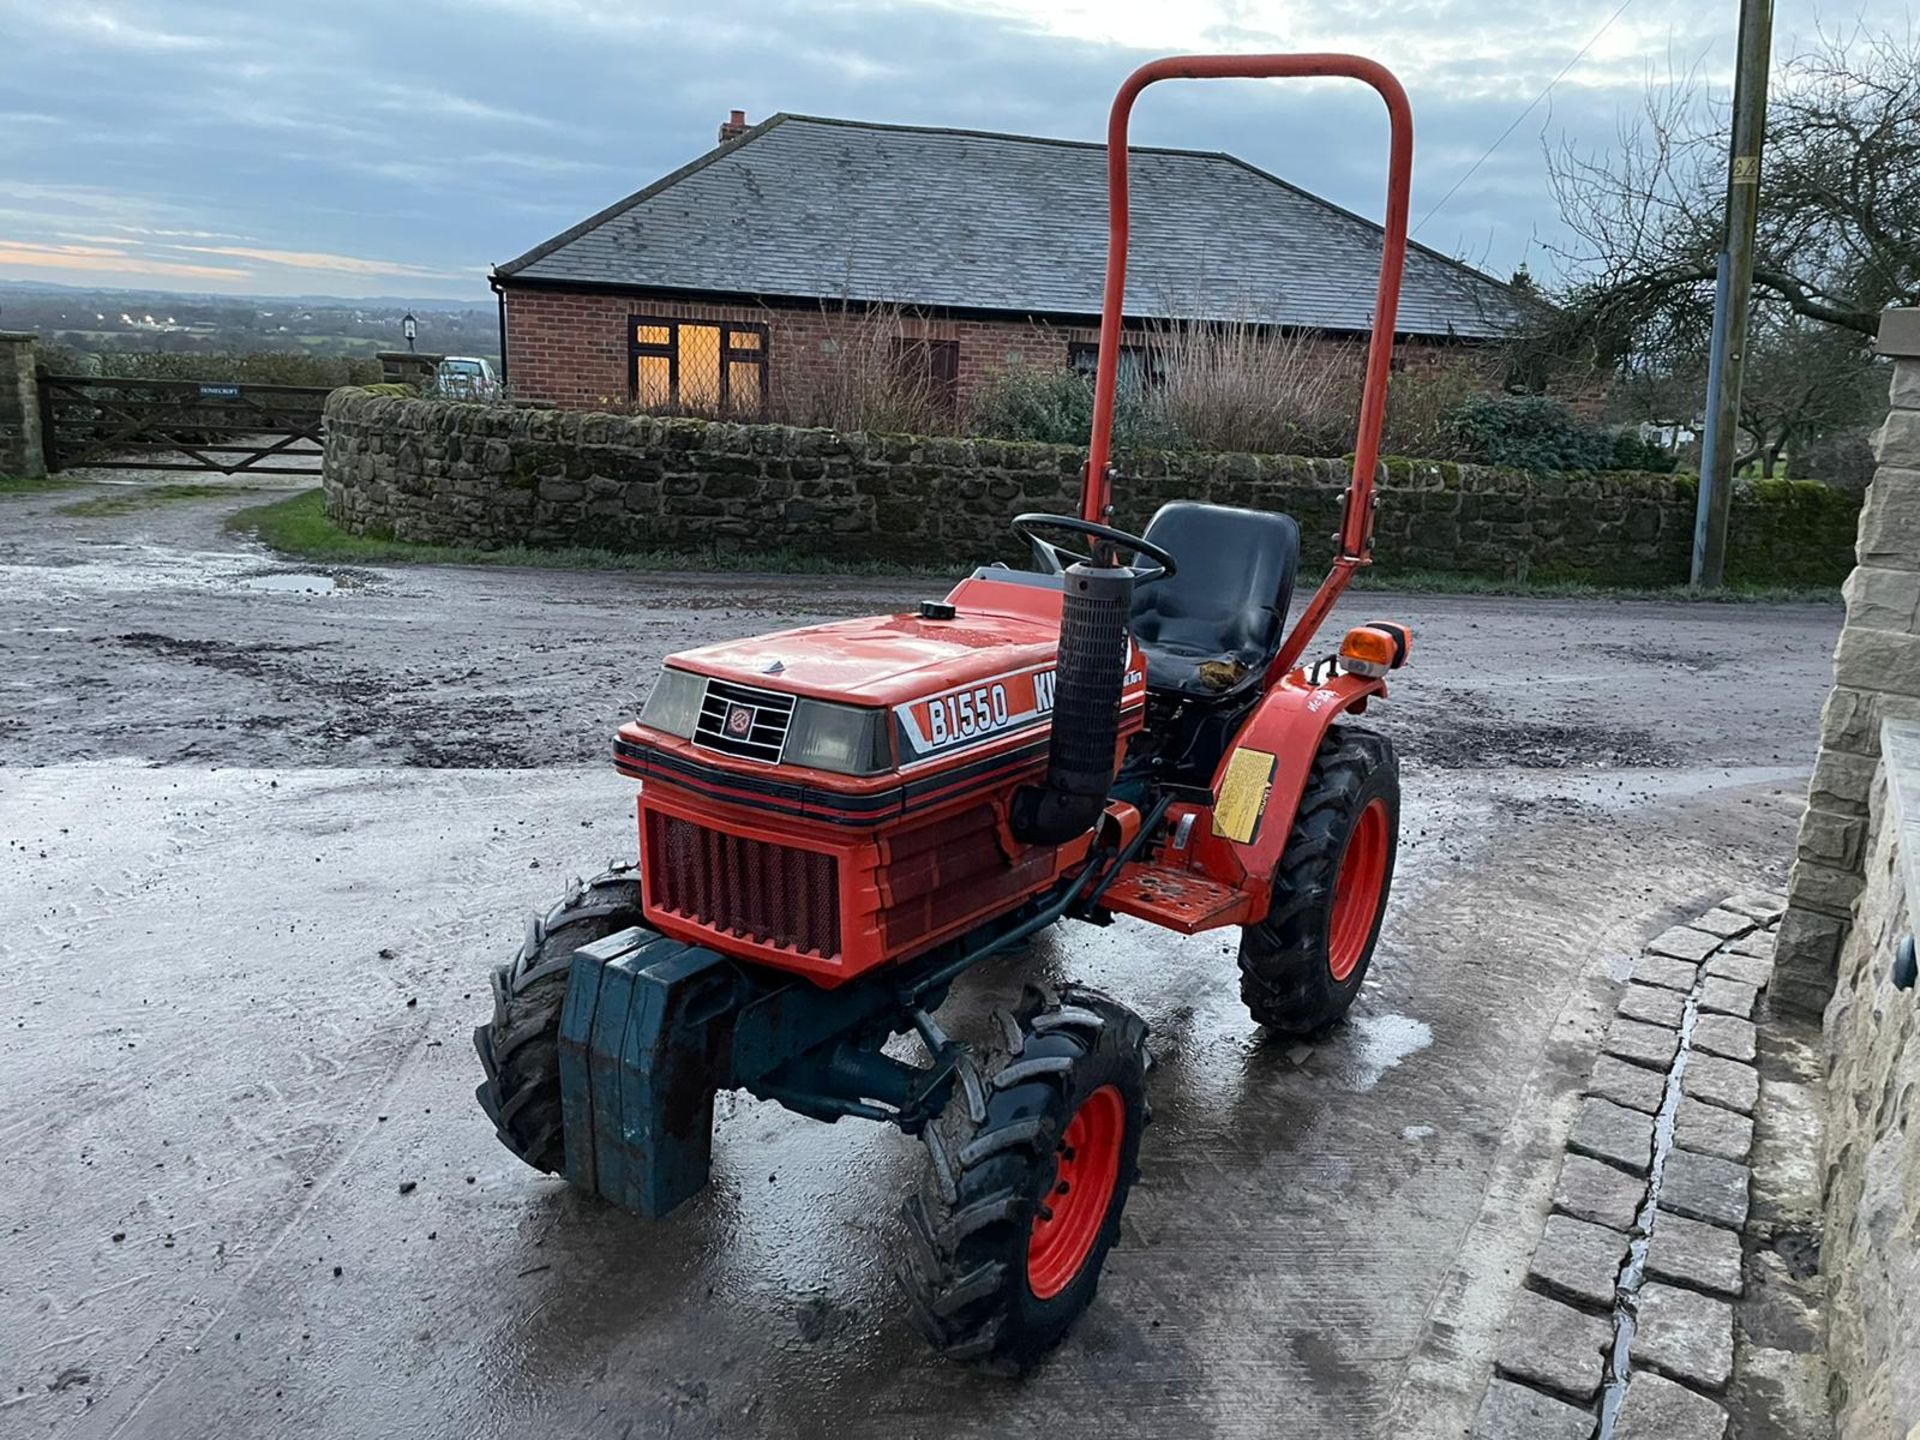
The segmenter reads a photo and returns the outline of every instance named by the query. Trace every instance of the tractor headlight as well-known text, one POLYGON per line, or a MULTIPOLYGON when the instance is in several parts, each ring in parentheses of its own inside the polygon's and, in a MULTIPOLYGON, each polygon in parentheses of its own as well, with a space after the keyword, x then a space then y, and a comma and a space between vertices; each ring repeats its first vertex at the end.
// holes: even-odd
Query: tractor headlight
POLYGON ((871 775, 891 769, 891 748, 887 729, 888 711, 865 709, 803 699, 796 702, 782 759, 784 764, 853 775, 871 775))
POLYGON ((641 724, 681 738, 693 736, 699 716, 706 683, 705 677, 672 668, 664 668, 640 715, 641 724))

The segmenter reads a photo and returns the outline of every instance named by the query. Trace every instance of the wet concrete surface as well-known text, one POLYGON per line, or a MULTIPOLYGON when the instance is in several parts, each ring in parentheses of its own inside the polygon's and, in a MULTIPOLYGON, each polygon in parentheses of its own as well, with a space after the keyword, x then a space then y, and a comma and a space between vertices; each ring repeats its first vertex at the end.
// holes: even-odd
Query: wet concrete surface
POLYGON ((84 520, 52 514, 76 493, 0 499, 0 1093, 0 1436, 1149 1435, 1444 1436, 1464 1431, 1528 1250, 1613 982, 1635 942, 1729 891, 1784 877, 1839 609, 1356 596, 1342 613, 1409 621, 1415 660, 1373 717, 1405 754, 1401 867, 1379 957, 1352 1022, 1319 1047, 1267 1044, 1237 1003, 1231 937, 1063 927, 968 979, 943 1017, 968 1034, 1032 972, 1104 985, 1150 1018, 1157 1062, 1144 1172, 1097 1302, 1059 1354, 1024 1382, 994 1380, 932 1360, 911 1335, 889 1278, 897 1201, 920 1167, 916 1145, 870 1125, 821 1126, 747 1099, 722 1100, 713 1190, 664 1223, 626 1217, 517 1165, 474 1105, 469 1027, 487 1010, 485 973, 571 872, 631 851, 630 789, 601 759, 669 649, 937 594, 934 581, 390 568, 334 573, 335 589, 247 582, 306 573, 219 533, 219 517, 256 495, 84 520))

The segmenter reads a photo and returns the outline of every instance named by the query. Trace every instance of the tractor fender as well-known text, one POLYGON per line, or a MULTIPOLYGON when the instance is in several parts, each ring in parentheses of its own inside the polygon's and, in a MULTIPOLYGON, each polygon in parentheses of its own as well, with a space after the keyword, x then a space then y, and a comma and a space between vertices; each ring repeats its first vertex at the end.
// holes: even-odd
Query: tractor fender
POLYGON ((1289 672, 1257 705, 1222 758, 1212 780, 1214 803, 1210 824, 1195 846, 1202 871, 1237 888, 1252 897, 1245 924, 1264 919, 1270 902, 1272 877, 1288 838, 1319 746, 1337 716, 1364 709, 1368 699, 1386 693, 1385 680, 1338 672, 1311 682, 1302 669, 1289 672))

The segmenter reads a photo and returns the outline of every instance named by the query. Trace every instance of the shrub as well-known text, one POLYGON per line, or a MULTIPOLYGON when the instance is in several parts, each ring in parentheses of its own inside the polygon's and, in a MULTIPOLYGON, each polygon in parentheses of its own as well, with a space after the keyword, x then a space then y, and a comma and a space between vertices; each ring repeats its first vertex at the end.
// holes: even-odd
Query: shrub
MULTIPOLYGON (((1356 371, 1349 350, 1311 339, 1275 334, 1248 323, 1230 322, 1211 326, 1153 325, 1138 346, 1150 354, 1151 380, 1124 370, 1116 390, 1113 441, 1115 452, 1154 449, 1335 456, 1350 448, 1353 422, 1348 391, 1356 371)), ((993 373, 975 395, 968 426, 975 433, 1010 439, 1085 445, 1091 433, 1093 378, 1072 370, 1015 364, 993 373)))
POLYGON ((1086 445, 1090 436, 1093 391, 1090 379, 1070 370, 1014 364, 992 371, 974 394, 967 426, 974 433, 997 438, 1055 444, 1086 445))
POLYGON ((1139 399, 1156 426, 1192 447, 1213 451, 1328 456, 1344 453, 1353 443, 1361 354, 1348 344, 1277 333, 1242 320, 1213 325, 1155 325, 1148 334, 1162 371, 1159 383, 1145 390, 1139 399))
POLYGON ((1616 431, 1612 437, 1613 442, 1609 466, 1612 470, 1670 473, 1676 469, 1678 458, 1664 447, 1644 439, 1632 428, 1616 431))
MULTIPOLYGON (((1471 363, 1459 362, 1431 366, 1421 365, 1393 374, 1389 384, 1387 412, 1382 441, 1382 454, 1440 460, 1468 459, 1464 445, 1450 423, 1454 412, 1464 404, 1487 395, 1487 381, 1481 372, 1471 363)), ((1358 384, 1356 380, 1352 404, 1358 409, 1358 384)))
POLYGON ((1627 431, 1616 433, 1582 423, 1559 401, 1540 396, 1487 395, 1469 399, 1454 409, 1447 422, 1465 458, 1496 466, 1544 471, 1631 469, 1673 470, 1674 458, 1627 431))
POLYGON ((804 380, 788 387, 775 386, 766 418, 777 423, 852 431, 876 431, 928 434, 953 434, 957 421, 946 396, 938 393, 924 353, 915 364, 914 347, 919 343, 898 306, 882 305, 855 311, 848 303, 823 304, 823 313, 835 316, 835 338, 826 344, 804 380))
MULTIPOLYGON (((1094 390, 1092 378, 1069 369, 1013 364, 991 373, 975 393, 968 419, 969 433, 1005 439, 1083 446, 1090 440, 1094 390)), ((1190 448, 1189 439, 1165 423, 1164 418, 1147 402, 1142 385, 1129 383, 1117 387, 1112 445, 1116 451, 1190 448)))

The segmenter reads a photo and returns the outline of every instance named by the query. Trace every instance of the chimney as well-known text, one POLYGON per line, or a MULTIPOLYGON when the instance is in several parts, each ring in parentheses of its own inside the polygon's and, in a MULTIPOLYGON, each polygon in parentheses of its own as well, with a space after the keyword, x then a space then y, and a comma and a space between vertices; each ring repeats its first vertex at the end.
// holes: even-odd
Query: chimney
POLYGON ((735 109, 730 112, 728 119, 719 126, 718 141, 723 144, 740 136, 749 128, 744 110, 735 109))

